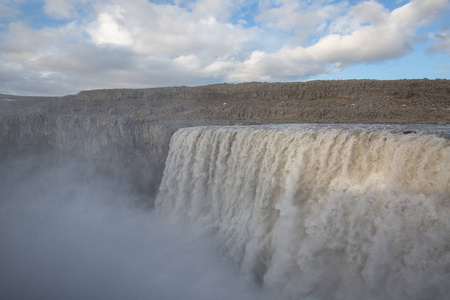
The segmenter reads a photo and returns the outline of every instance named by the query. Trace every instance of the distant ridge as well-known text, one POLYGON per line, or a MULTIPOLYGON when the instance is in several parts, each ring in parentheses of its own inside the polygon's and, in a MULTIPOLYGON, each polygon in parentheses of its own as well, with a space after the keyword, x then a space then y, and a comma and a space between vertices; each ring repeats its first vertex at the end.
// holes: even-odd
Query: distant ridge
POLYGON ((360 122, 364 123, 385 122, 412 123, 450 123, 450 81, 443 79, 429 80, 425 78, 415 80, 340 80, 276 83, 253 82, 234 84, 217 84, 194 87, 181 86, 135 89, 106 89, 82 91, 77 94, 60 97, 27 97, 0 95, 0 99, 5 98, 19 100, 8 104, 0 103, 1 114, 43 114, 47 115, 76 114, 127 116, 155 119, 212 120, 280 122, 360 122))

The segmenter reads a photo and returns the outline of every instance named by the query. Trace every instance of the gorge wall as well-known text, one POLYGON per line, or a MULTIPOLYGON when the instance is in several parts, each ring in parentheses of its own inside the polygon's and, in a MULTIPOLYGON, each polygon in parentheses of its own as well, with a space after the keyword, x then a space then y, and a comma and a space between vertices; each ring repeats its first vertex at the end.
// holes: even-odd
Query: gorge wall
POLYGON ((319 122, 382 123, 388 122, 405 123, 429 123, 444 124, 450 122, 450 80, 401 80, 395 81, 349 80, 345 81, 313 81, 309 82, 222 84, 197 87, 175 87, 140 89, 123 89, 84 91, 77 94, 61 97, 26 97, 10 95, 0 95, 0 159, 7 159, 11 155, 21 155, 29 153, 54 151, 58 155, 70 155, 103 162, 107 164, 120 163, 122 171, 133 176, 138 191, 148 195, 155 195, 161 179, 171 136, 178 128, 202 125, 214 125, 319 122))

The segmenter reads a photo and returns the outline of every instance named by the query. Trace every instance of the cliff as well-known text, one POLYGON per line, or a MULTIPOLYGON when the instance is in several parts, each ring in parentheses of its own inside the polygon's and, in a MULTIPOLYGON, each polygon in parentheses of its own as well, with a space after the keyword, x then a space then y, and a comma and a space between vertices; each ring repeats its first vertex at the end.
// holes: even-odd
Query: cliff
POLYGON ((39 114, 50 115, 75 114, 80 115, 138 116, 153 120, 170 119, 196 120, 201 119, 230 120, 235 121, 242 120, 247 121, 262 120, 270 122, 352 122, 443 123, 450 122, 450 80, 401 80, 395 81, 349 80, 347 81, 315 81, 299 83, 263 83, 223 84, 194 87, 174 87, 143 89, 123 89, 83 91, 76 95, 49 98, 39 97, 19 97, 0 95, 0 99, 5 98, 18 101, 0 101, 1 115, 10 114, 39 114))
POLYGON ((13 154, 55 151, 60 154, 76 156, 106 162, 119 162, 124 166, 123 170, 135 176, 136 189, 146 194, 154 195, 160 182, 171 136, 178 128, 200 125, 278 123, 296 122, 421 123, 450 124, 450 80, 401 80, 395 81, 349 80, 345 81, 321 81, 282 83, 263 83, 223 84, 194 87, 174 87, 139 89, 119 89, 84 91, 77 94, 61 97, 25 97, 0 94, 0 153, 3 160, 13 154))

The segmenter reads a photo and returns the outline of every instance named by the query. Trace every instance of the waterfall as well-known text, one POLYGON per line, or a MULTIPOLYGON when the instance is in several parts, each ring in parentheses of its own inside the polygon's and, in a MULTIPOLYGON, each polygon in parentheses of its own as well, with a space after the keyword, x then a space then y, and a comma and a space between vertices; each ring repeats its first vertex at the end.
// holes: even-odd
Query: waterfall
POLYGON ((290 299, 444 299, 450 296, 450 140, 436 135, 418 133, 404 134, 381 128, 365 128, 361 126, 271 125, 265 126, 199 127, 179 129, 172 138, 163 178, 156 203, 156 209, 161 214, 212 234, 221 240, 219 252, 239 266, 242 272, 252 277, 264 287, 277 292, 281 297, 290 299))

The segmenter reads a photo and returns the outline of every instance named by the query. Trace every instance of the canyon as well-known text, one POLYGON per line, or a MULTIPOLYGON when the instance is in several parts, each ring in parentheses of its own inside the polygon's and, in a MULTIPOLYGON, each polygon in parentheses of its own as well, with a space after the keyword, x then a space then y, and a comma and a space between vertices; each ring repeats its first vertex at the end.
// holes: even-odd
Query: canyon
POLYGON ((236 84, 221 84, 193 87, 170 87, 135 89, 118 89, 83 91, 77 94, 59 97, 30 97, 0 94, 0 160, 7 160, 12 156, 52 152, 57 156, 72 156, 103 163, 106 168, 114 162, 126 176, 132 176, 136 192, 154 199, 162 177, 171 137, 179 128, 210 125, 249 125, 285 123, 420 123, 445 125, 450 122, 450 80, 348 80, 272 83, 255 82, 236 84))

